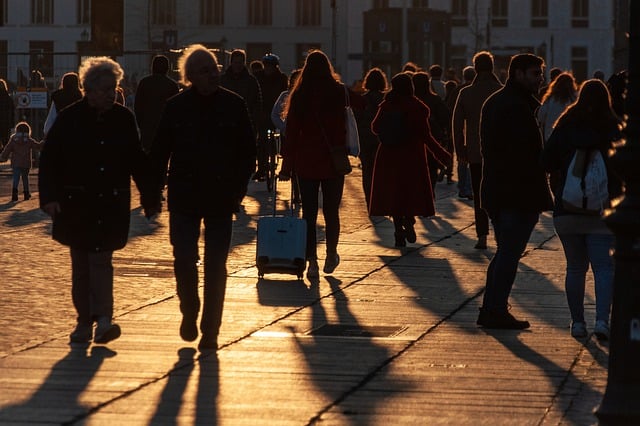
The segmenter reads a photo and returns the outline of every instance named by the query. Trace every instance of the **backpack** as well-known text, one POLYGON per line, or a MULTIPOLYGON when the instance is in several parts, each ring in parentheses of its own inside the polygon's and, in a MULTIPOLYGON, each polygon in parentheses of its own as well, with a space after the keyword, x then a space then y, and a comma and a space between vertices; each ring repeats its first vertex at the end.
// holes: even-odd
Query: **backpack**
POLYGON ((381 115, 378 128, 379 130, 378 137, 382 145, 389 146, 396 146, 404 144, 409 137, 408 124, 408 118, 406 112, 400 111, 387 110, 381 115))
POLYGON ((603 157, 600 151, 596 149, 592 150, 576 149, 568 168, 561 197, 562 205, 565 210, 576 213, 592 215, 599 215, 608 204, 609 198, 607 168, 603 157))

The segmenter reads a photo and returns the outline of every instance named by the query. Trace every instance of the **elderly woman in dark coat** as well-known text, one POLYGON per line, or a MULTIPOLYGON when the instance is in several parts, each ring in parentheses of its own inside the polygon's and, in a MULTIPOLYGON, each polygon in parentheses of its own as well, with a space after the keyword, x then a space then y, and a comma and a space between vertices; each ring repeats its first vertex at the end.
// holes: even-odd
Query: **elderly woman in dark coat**
POLYGON ((394 76, 391 82, 392 89, 386 94, 372 123, 372 131, 376 134, 382 133, 385 116, 399 112, 406 116, 406 137, 395 145, 380 144, 376 157, 373 175, 369 214, 373 216, 392 216, 395 230, 395 247, 405 247, 408 240, 411 244, 417 240, 414 228, 415 216, 433 216, 435 212, 432 189, 427 161, 427 149, 443 166, 451 162, 451 156, 432 136, 429 124, 430 109, 414 95, 414 88, 410 74, 401 73, 394 76))
MULTIPOLYGON (((88 342, 105 343, 120 336, 120 327, 112 322, 113 308, 113 274, 112 257, 113 251, 123 248, 127 242, 130 217, 130 179, 132 175, 141 192, 147 192, 142 182, 146 175, 147 163, 138 136, 135 119, 131 111, 115 102, 116 88, 123 75, 121 67, 114 61, 105 57, 87 59, 80 67, 79 73, 85 92, 84 98, 60 112, 49 132, 42 152, 39 173, 40 206, 53 220, 53 239, 70 247, 72 274, 72 298, 77 314, 77 325, 70 337, 71 342, 88 342), (93 329, 94 321, 98 324, 94 336, 93 329)), ((153 205, 145 202, 145 210, 153 205)))

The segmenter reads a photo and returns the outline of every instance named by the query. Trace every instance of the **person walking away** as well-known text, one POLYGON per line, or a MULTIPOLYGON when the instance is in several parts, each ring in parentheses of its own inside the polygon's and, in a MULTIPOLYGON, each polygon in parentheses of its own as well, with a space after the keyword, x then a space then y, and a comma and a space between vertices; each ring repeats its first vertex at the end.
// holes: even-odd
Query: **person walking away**
POLYGON ((158 193, 164 182, 168 167, 167 196, 170 241, 173 247, 174 270, 182 318, 179 334, 184 341, 195 341, 199 336, 197 322, 201 307, 199 351, 217 350, 217 340, 221 324, 227 277, 226 263, 231 242, 233 214, 239 211, 250 178, 255 169, 255 135, 245 100, 237 94, 219 86, 220 76, 216 57, 204 46, 196 44, 186 48, 179 61, 179 68, 182 82, 187 88, 167 101, 149 156, 154 170, 153 180, 158 193), (202 305, 198 292, 199 241, 202 223, 204 223, 204 288, 202 305))
POLYGON ((22 179, 24 200, 28 200, 31 198, 29 178, 29 174, 32 164, 32 156, 34 150, 39 151, 42 144, 31 137, 31 129, 27 122, 19 122, 15 128, 15 132, 10 138, 8 143, 0 154, 0 162, 6 161, 10 158, 13 175, 12 188, 12 201, 18 201, 18 190, 20 179, 22 179))
POLYGON ((371 125, 373 133, 379 135, 381 142, 377 151, 373 175, 370 210, 368 214, 376 216, 392 216, 394 227, 395 247, 406 247, 406 242, 415 243, 416 237, 414 226, 416 216, 433 216, 435 212, 433 196, 427 160, 427 149, 431 152, 434 158, 442 164, 450 163, 451 156, 432 136, 429 124, 429 108, 414 95, 414 88, 411 76, 406 73, 398 73, 391 80, 392 88, 385 96, 371 125))
MULTIPOLYGON (((588 335, 584 314, 585 278, 590 265, 594 277, 596 314, 594 332, 599 339, 609 339, 609 317, 611 308, 614 266, 610 252, 614 242, 614 236, 601 217, 602 209, 611 207, 611 200, 623 194, 622 181, 608 168, 608 152, 621 137, 620 120, 612 108, 610 95, 604 83, 597 79, 585 81, 581 87, 577 101, 561 115, 543 151, 543 166, 553 176, 552 187, 555 196, 554 217, 554 226, 562 244, 566 260, 565 290, 571 318, 571 335, 577 339, 588 335), (605 169, 604 173, 596 174, 601 190, 588 195, 600 195, 595 211, 585 211, 566 205, 563 194, 566 189, 567 174, 575 171, 570 165, 574 157, 578 159, 582 155, 594 161, 597 155, 605 169)), ((590 170, 585 169, 582 173, 585 179, 595 179, 590 170)), ((582 161, 581 165, 590 164, 582 161)))
POLYGON ((256 126, 261 117, 262 105, 262 97, 259 82, 249 71, 246 64, 246 54, 244 50, 240 49, 236 49, 231 52, 230 59, 230 64, 220 78, 220 86, 232 91, 241 96, 245 101, 247 105, 253 125, 256 126))
MULTIPOLYGON (((453 112, 452 127, 453 138, 458 164, 468 164, 471 176, 475 222, 477 240, 474 249, 487 249, 487 237, 489 233, 489 218, 486 211, 481 208, 481 199, 480 190, 482 175, 482 158, 480 140, 480 127, 482 106, 489 97, 503 86, 493 72, 494 63, 492 54, 487 51, 482 51, 473 56, 474 68, 477 74, 471 85, 460 90, 453 112)), ((502 177, 508 179, 508 175, 502 177)))
POLYGON ((344 175, 337 172, 334 168, 331 155, 331 149, 343 147, 347 156, 345 111, 347 96, 353 108, 357 109, 363 107, 361 97, 350 92, 340 81, 325 53, 316 49, 308 54, 300 76, 297 80, 288 98, 284 113, 287 117, 286 142, 282 147, 283 161, 280 174, 281 179, 286 180, 294 173, 298 177, 302 203, 302 215, 307 224, 307 243, 306 254, 308 262, 307 275, 308 279, 317 279, 319 275, 317 248, 317 220, 319 205, 318 200, 320 189, 322 192, 322 204, 326 234, 326 255, 323 271, 326 275, 333 273, 340 261, 337 247, 339 242, 340 224, 339 209, 343 193, 344 175))
MULTIPOLYGON (((441 146, 444 146, 448 137, 448 132, 451 118, 450 113, 444 102, 432 89, 429 83, 429 77, 427 73, 423 72, 417 72, 412 77, 414 88, 415 96, 425 104, 430 109, 429 120, 430 130, 432 135, 441 146)), ((429 149, 427 152, 428 166, 433 197, 435 194, 435 190, 441 164, 433 155, 429 149)))
POLYGON ((170 67, 169 59, 163 55, 157 55, 152 58, 151 69, 152 73, 139 81, 135 95, 133 108, 140 131, 143 149, 148 153, 154 140, 161 116, 167 100, 179 92, 179 87, 176 81, 175 81, 167 75, 170 67))
MULTIPOLYGON (((457 167, 458 181, 457 185, 458 191, 458 197, 461 199, 472 200, 474 199, 471 181, 471 176, 468 163, 463 163, 457 162, 457 167)), ((448 107, 452 117, 455 109, 455 105, 460 92, 463 88, 471 85, 476 75, 475 67, 471 66, 466 66, 463 70, 463 82, 459 84, 451 98, 452 102, 448 107)), ((450 132, 451 138, 451 143, 455 152, 455 144, 453 141, 453 130, 451 127, 450 132)), ((454 124, 451 121, 451 126, 454 124)))
POLYGON ((518 54, 511 58, 506 86, 494 93, 484 104, 481 115, 480 134, 482 158, 481 205, 488 213, 493 225, 497 244, 497 250, 488 267, 485 292, 477 323, 485 328, 524 329, 530 326, 528 321, 516 319, 508 310, 508 300, 515 278, 519 261, 541 212, 552 209, 553 205, 546 174, 540 163, 543 143, 535 115, 539 103, 534 96, 538 91, 542 80, 543 58, 530 54, 518 54))
POLYGON ((446 93, 444 81, 442 79, 443 71, 442 67, 438 64, 434 64, 429 67, 428 72, 430 77, 430 81, 431 89, 444 101, 446 97, 446 93))
POLYGON ((70 247, 72 284, 71 292, 73 303, 77 313, 77 324, 70 336, 71 343, 87 342, 106 343, 120 336, 120 327, 113 322, 113 252, 124 247, 128 239, 130 219, 130 180, 132 176, 141 194, 143 207, 147 213, 153 204, 149 184, 148 163, 140 144, 134 115, 129 109, 115 103, 116 88, 123 75, 121 65, 106 57, 91 57, 81 63, 79 76, 85 91, 83 99, 60 111, 48 134, 43 147, 39 172, 40 208, 53 218, 52 236, 54 240, 70 247), (97 325, 94 335, 93 326, 95 321, 97 325))
POLYGON ((260 87, 262 98, 262 109, 257 124, 258 134, 257 151, 258 169, 252 179, 262 181, 266 178, 266 174, 268 169, 269 147, 269 131, 273 131, 275 128, 271 120, 271 111, 279 95, 288 88, 288 77, 280 69, 279 62, 279 58, 276 54, 268 53, 262 59, 264 69, 254 74, 258 81, 260 87))
POLYGON ((366 106, 362 109, 354 111, 357 123, 360 143, 360 152, 359 157, 361 162, 362 172, 362 183, 367 209, 369 211, 370 203, 371 183, 372 181, 375 158, 379 143, 378 138, 371 130, 371 123, 377 112, 379 104, 381 103, 388 88, 388 84, 386 74, 379 68, 376 67, 369 70, 366 74, 364 80, 364 87, 366 92, 362 95, 366 106))
POLYGON ((0 149, 6 146, 9 140, 10 135, 15 125, 15 105, 8 91, 7 84, 4 79, 0 79, 0 149))
POLYGON ((59 112, 71 104, 81 99, 83 95, 80 85, 78 74, 75 72, 69 72, 64 74, 61 80, 60 88, 54 91, 51 96, 52 102, 46 119, 44 125, 44 133, 45 139, 59 112))
POLYGON ((563 72, 551 83, 548 90, 541 99, 542 106, 537 110, 537 117, 546 142, 550 136, 556 121, 566 108, 576 100, 577 94, 577 88, 575 80, 573 76, 570 72, 563 72))

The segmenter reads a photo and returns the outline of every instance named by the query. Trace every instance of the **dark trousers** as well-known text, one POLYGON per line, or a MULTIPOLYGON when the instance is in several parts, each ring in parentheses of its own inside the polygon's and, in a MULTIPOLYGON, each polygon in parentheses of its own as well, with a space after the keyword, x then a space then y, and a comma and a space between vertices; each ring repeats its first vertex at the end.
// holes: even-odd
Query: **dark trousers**
POLYGON ((77 323, 91 324, 99 317, 106 317, 111 320, 113 313, 113 280, 112 251, 95 252, 70 248, 72 274, 72 301, 77 313, 77 323))
POLYGON ((170 212, 170 240, 173 247, 174 261, 174 268, 181 313, 192 321, 196 319, 200 309, 200 301, 198 293, 198 270, 197 266, 199 259, 198 244, 200 235, 201 223, 204 220, 204 279, 203 312, 200 324, 200 331, 204 334, 217 336, 221 323, 227 276, 226 264, 231 240, 232 228, 232 214, 211 216, 170 212))
POLYGON ((471 177, 472 188, 474 199, 473 201, 475 218, 476 234, 478 237, 487 236, 489 233, 489 218, 487 212, 480 207, 480 187, 482 176, 482 163, 470 163, 469 165, 471 177))
POLYGON ((486 282, 486 287, 483 300, 483 309, 499 312, 506 312, 508 308, 508 300, 515 278, 520 258, 525 249, 539 216, 538 212, 528 212, 513 210, 501 210, 491 218, 497 243, 497 250, 488 267, 486 282))
POLYGON ((339 239, 340 227, 339 208, 343 192, 344 180, 344 176, 340 176, 335 178, 321 180, 307 179, 299 178, 300 192, 301 196, 303 217, 307 223, 307 245, 306 254, 308 259, 317 259, 317 234, 316 227, 319 205, 318 197, 320 189, 322 190, 322 209, 325 222, 325 229, 327 253, 336 253, 339 239))

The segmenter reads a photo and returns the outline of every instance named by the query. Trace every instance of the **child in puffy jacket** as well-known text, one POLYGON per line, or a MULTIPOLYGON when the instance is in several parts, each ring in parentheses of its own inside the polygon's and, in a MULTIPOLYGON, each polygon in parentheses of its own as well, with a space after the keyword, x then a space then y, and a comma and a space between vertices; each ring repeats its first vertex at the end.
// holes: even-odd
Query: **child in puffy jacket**
POLYGON ((33 150, 40 150, 42 143, 35 140, 31 137, 31 129, 28 123, 24 122, 20 122, 16 124, 14 133, 10 138, 8 143, 0 155, 0 162, 6 161, 10 158, 13 172, 12 201, 18 201, 18 187, 21 177, 22 179, 24 194, 24 201, 31 198, 29 186, 29 172, 31 167, 33 150))

